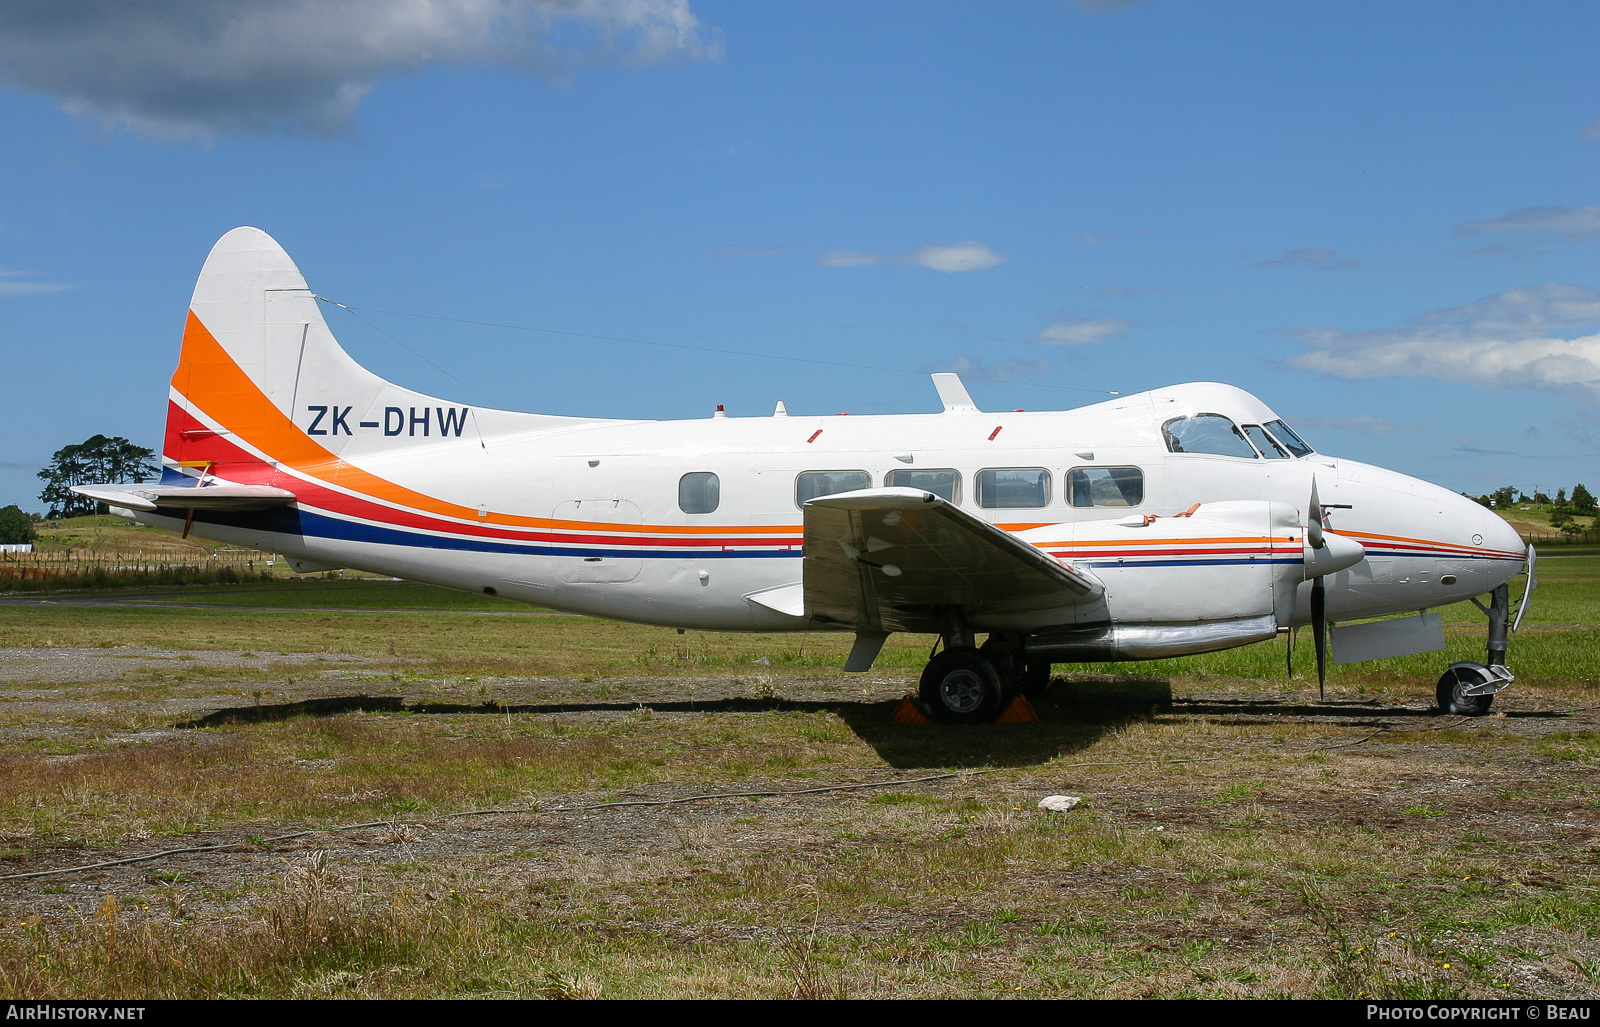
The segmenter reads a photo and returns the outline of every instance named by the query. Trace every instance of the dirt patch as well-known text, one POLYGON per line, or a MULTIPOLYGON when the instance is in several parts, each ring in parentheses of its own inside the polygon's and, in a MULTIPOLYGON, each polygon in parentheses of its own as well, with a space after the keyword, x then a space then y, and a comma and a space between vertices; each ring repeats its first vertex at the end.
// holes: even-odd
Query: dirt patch
MULTIPOLYGON (((1323 703, 1272 683, 1065 676, 1046 695, 1037 725, 968 729, 889 727, 889 714, 913 675, 722 675, 593 679, 444 676, 431 664, 318 655, 35 648, 0 652, 5 778, 0 874, 22 874, 188 847, 226 847, 71 874, 0 881, 0 915, 81 962, 66 980, 91 981, 107 924, 148 946, 257 945, 311 894, 352 930, 436 938, 428 953, 329 955, 312 970, 243 994, 534 994, 567 987, 607 994, 1415 995, 1597 997, 1600 801, 1597 710, 1557 693, 1514 687, 1485 719, 1436 716, 1422 701, 1344 692, 1323 703), (590 809, 602 804, 871 781, 882 788, 590 809), (468 942, 504 970, 496 979, 451 977, 441 968, 468 942), (1083 797, 1068 814, 1036 808, 1051 793, 1083 797)), ((129 994, 184 994, 188 985, 155 972, 129 994)), ((26 938, 0 958, 0 975, 26 964, 26 938)))

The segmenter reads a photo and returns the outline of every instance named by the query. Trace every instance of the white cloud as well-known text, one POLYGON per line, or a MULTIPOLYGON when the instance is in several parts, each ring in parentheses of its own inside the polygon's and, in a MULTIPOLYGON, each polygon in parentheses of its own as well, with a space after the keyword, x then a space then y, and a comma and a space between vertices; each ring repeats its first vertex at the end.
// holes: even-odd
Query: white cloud
POLYGON ((0 267, 0 295, 17 295, 61 291, 73 288, 66 284, 27 280, 36 277, 34 273, 0 267))
POLYGON ((1082 318, 1061 321, 1046 327, 1031 341, 1036 344, 1047 345, 1098 345, 1106 343, 1113 337, 1139 325, 1121 318, 1082 318))
POLYGON ((722 46, 718 32, 701 25, 683 0, 163 0, 54 0, 0 5, 0 82, 59 97, 66 110, 150 134, 179 137, 229 131, 267 132, 292 127, 328 134, 346 129, 362 99, 382 76, 415 72, 431 65, 493 65, 549 76, 585 63, 647 64, 675 58, 719 60, 722 46))
POLYGON ((1358 261, 1348 259, 1336 262, 1337 253, 1331 250, 1315 248, 1299 248, 1286 251, 1279 257, 1252 264, 1248 268, 1310 267, 1316 270, 1350 270, 1360 265, 1358 261))
POLYGON ((958 355, 948 363, 928 366, 927 370, 955 372, 973 380, 983 379, 1001 381, 1014 381, 1041 377, 1048 372, 1050 366, 1048 360, 1026 361, 1009 358, 994 364, 985 364, 980 358, 958 355))
POLYGON ((1600 238, 1600 207, 1594 206, 1574 209, 1562 206, 1543 206, 1516 209, 1503 216, 1465 224, 1457 228, 1457 234, 1470 235, 1498 233, 1502 232, 1535 235, 1552 234, 1569 241, 1585 241, 1600 238))
POLYGON ((917 246, 901 254, 888 255, 846 251, 836 251, 823 255, 818 261, 822 266, 839 267, 878 265, 913 265, 944 272, 959 272, 989 269, 1003 263, 1006 258, 982 243, 972 241, 957 244, 917 246))
POLYGON ((1499 389, 1522 389, 1568 395, 1590 404, 1600 403, 1600 335, 1593 332, 1600 323, 1600 291, 1581 286, 1554 283, 1514 289, 1466 305, 1427 312, 1402 329, 1347 332, 1317 327, 1285 330, 1308 350, 1285 360, 1286 366, 1358 380, 1400 376, 1427 379, 1499 389), (1557 331, 1575 336, 1564 339, 1557 331))

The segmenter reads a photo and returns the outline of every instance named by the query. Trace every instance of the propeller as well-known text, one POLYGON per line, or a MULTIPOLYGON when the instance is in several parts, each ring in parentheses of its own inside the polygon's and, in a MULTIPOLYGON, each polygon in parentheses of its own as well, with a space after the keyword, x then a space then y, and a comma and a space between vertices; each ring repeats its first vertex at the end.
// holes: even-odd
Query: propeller
POLYGON ((1327 625, 1326 620, 1326 602, 1324 580, 1321 575, 1313 579, 1311 594, 1311 608, 1312 628, 1319 688, 1319 701, 1325 700, 1326 654, 1327 625))
POLYGON ((1325 581, 1327 575, 1355 565, 1365 558, 1365 548, 1346 536, 1324 531, 1326 512, 1320 501, 1316 481, 1313 477, 1303 550, 1303 580, 1311 580, 1310 609, 1320 697, 1325 698, 1328 632, 1325 581))
POLYGON ((1324 524, 1326 515, 1320 503, 1316 478, 1313 477, 1311 492, 1308 508, 1307 539, 1313 549, 1320 550, 1325 548, 1324 524))
MULTIPOLYGON (((1326 656, 1326 638, 1327 634, 1326 611, 1325 575, 1320 574, 1313 578, 1311 594, 1311 610, 1313 639, 1319 688, 1319 702, 1325 700, 1326 656)), ((1308 508, 1307 541, 1313 550, 1323 550, 1327 547, 1323 529, 1325 514, 1320 503, 1316 479, 1314 475, 1308 508)))

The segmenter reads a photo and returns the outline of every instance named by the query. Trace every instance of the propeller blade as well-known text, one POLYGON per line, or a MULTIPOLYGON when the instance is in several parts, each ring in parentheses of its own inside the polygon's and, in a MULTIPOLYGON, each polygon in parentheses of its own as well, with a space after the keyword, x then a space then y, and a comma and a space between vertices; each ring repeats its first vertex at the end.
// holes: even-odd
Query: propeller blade
POLYGON ((1311 617, 1319 687, 1319 698, 1325 698, 1326 654, 1327 627, 1324 579, 1319 577, 1313 580, 1311 595, 1311 617))
POLYGON ((1325 544, 1323 532, 1325 514, 1319 499, 1316 478, 1313 477, 1311 492, 1308 508, 1307 531, 1307 540, 1313 549, 1321 550, 1325 544))
POLYGON ((1287 678, 1292 680, 1293 676, 1293 654, 1294 644, 1297 628, 1291 626, 1286 633, 1286 674, 1287 678))

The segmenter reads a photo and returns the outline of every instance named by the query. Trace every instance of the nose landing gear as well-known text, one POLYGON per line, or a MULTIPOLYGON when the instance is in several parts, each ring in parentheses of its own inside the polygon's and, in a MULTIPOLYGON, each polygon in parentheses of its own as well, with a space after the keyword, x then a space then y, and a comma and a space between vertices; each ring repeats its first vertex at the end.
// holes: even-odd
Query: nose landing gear
POLYGON ((1489 711, 1495 694, 1509 686, 1516 679, 1505 663, 1510 622, 1509 587, 1503 583, 1493 590, 1488 608, 1476 600, 1472 600, 1489 618, 1487 665, 1467 661, 1453 662, 1439 681, 1436 688, 1436 697, 1440 713, 1469 716, 1485 716, 1489 711))

